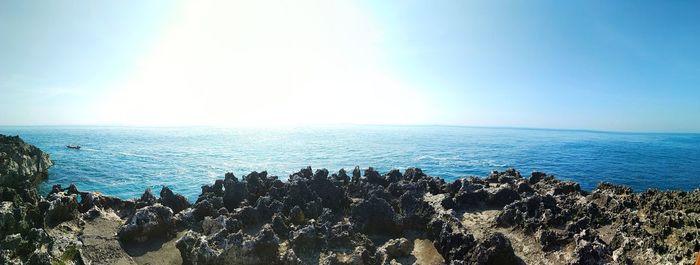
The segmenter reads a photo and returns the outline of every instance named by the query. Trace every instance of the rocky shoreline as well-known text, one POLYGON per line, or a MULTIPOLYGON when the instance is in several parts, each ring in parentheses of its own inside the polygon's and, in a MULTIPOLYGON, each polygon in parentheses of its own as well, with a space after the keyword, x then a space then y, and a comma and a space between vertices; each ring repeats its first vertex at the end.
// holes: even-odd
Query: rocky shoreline
POLYGON ((591 192, 584 191, 574 182, 560 180, 539 171, 524 177, 513 168, 502 172, 492 172, 485 178, 470 177, 449 182, 426 174, 416 168, 382 174, 371 168, 331 173, 327 170, 302 169, 283 180, 264 172, 253 172, 239 178, 228 172, 224 178, 203 187, 197 200, 191 203, 165 186, 156 197, 149 189, 139 198, 124 200, 94 192, 83 192, 73 185, 64 188, 56 185, 46 197, 38 196, 36 183, 46 178, 51 162, 47 155, 19 138, 0 136, 0 264, 528 264, 694 264, 700 245, 700 191, 647 191, 635 194, 630 188, 603 183, 591 192))

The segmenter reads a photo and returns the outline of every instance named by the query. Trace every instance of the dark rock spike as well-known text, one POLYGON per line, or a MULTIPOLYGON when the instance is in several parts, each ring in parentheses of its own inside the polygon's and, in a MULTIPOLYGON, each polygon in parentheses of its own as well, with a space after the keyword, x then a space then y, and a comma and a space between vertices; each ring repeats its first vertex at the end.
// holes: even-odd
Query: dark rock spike
POLYGON ((190 207, 190 204, 184 196, 180 194, 176 194, 166 186, 163 186, 160 192, 160 198, 159 202, 164 205, 172 209, 175 214, 180 212, 185 209, 190 207))
POLYGON ((352 173, 352 181, 354 182, 358 182, 361 178, 361 171, 359 167, 360 166, 355 166, 352 173))
POLYGON ((391 169, 387 174, 385 178, 387 182, 392 183, 400 181, 402 178, 403 177, 401 173, 398 169, 391 169))
POLYGON ((236 181, 237 183, 238 179, 233 173, 229 172, 228 172, 224 174, 226 175, 225 176, 224 181, 230 180, 232 181, 236 181))

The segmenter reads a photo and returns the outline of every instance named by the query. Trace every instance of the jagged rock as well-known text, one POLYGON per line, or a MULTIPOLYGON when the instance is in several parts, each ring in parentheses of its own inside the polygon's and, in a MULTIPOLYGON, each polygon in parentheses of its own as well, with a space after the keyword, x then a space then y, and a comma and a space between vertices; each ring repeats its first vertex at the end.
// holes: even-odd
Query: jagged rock
POLYGON ((215 212, 212 203, 208 200, 204 200, 197 202, 194 206, 193 217, 197 220, 203 220, 206 216, 210 216, 214 215, 215 212))
POLYGON ((175 214, 176 214, 189 207, 190 207, 190 204, 184 196, 180 194, 176 194, 166 186, 163 186, 160 192, 160 197, 159 202, 163 205, 168 207, 172 209, 175 214))
POLYGON ((265 225, 257 235, 249 239, 244 239, 241 233, 228 234, 220 233, 206 237, 192 231, 188 232, 176 242, 176 246, 180 252, 183 260, 183 264, 275 264, 279 262, 279 255, 278 250, 279 244, 279 240, 272 229, 269 225, 265 225))
POLYGON ((347 259, 346 263, 349 264, 376 264, 380 261, 378 261, 376 256, 372 255, 368 249, 363 246, 357 246, 347 259))
POLYGON ((30 185, 34 185, 40 181, 45 180, 48 175, 48 168, 52 166, 53 162, 49 159, 49 155, 32 145, 26 143, 17 136, 8 136, 0 134, 0 186, 15 188, 24 188, 30 185))
POLYGON ((287 239, 289 232, 289 227, 284 221, 283 217, 279 214, 275 214, 272 219, 272 227, 274 231, 279 237, 287 239))
MULTIPOLYGON (((36 228, 44 227, 46 211, 52 206, 49 202, 41 199, 36 190, 36 184, 48 177, 48 168, 53 165, 47 154, 35 147, 26 143, 17 136, 6 136, 0 134, 0 264, 20 264, 31 262, 41 264, 45 259, 43 252, 35 252, 41 248, 45 248, 48 243, 41 237, 33 236, 36 232, 36 228)), ((55 203, 48 220, 57 222, 74 217, 70 208, 73 204, 71 200, 67 198, 55 203)))
POLYGON ((51 256, 44 250, 37 249, 29 255, 28 259, 27 264, 34 265, 52 265, 51 258, 51 256))
POLYGON ((609 264, 612 259, 612 252, 605 242, 602 241, 595 233, 590 230, 585 230, 576 236, 575 237, 576 247, 574 253, 575 257, 571 264, 583 265, 594 264, 609 264))
MULTIPOLYGON (((301 259, 297 257, 297 256, 293 249, 288 249, 285 253, 281 260, 281 264, 290 265, 303 265, 304 263, 301 259)), ((322 260, 320 264, 324 264, 322 260)))
POLYGON ((180 252, 184 264, 189 265, 195 265, 218 264, 216 260, 220 253, 214 250, 206 239, 198 233, 193 231, 188 231, 184 236, 177 240, 176 246, 180 252))
POLYGON ((542 180, 546 177, 546 174, 542 172, 539 172, 535 171, 531 173, 531 177, 529 179, 529 183, 531 184, 535 184, 542 180))
POLYGON ((519 183, 518 181, 517 192, 520 193, 530 193, 534 192, 534 190, 527 181, 520 181, 519 183))
POLYGON ((372 196, 367 200, 352 207, 351 214, 351 221, 356 228, 360 231, 371 234, 397 234, 400 228, 397 216, 390 204, 386 200, 372 196))
POLYGON ((319 265, 338 265, 342 264, 337 254, 335 253, 329 253, 328 255, 322 256, 319 262, 319 265))
POLYGON ((558 195, 567 194, 575 192, 580 192, 581 190, 580 186, 578 183, 570 181, 561 181, 563 182, 559 182, 554 186, 553 193, 554 195, 558 195))
POLYGON ((336 184, 340 186, 343 185, 347 185, 350 181, 351 180, 350 176, 348 176, 346 171, 344 170, 346 169, 341 168, 338 172, 337 174, 333 174, 332 176, 335 181, 336 184))
POLYGON ((511 203, 521 198, 518 193, 518 192, 511 187, 501 187, 494 192, 489 194, 487 201, 486 201, 488 205, 496 207, 502 207, 511 203))
POLYGON ((389 260, 410 255, 413 248, 413 244, 405 238, 400 238, 396 239, 392 239, 386 242, 383 246, 379 248, 379 251, 385 254, 386 256, 385 260, 389 260))
POLYGON ((351 181, 354 182, 358 182, 360 180, 361 176, 361 171, 358 165, 353 169, 351 181))
POLYGON ((554 248, 555 245, 557 244, 558 238, 555 232, 550 230, 542 229, 537 232, 536 237, 537 241, 539 242, 542 247, 543 251, 548 251, 554 248))
POLYGON ((245 226, 251 226, 259 224, 262 221, 259 212, 254 208, 249 206, 245 206, 240 208, 236 209, 236 211, 231 214, 231 217, 238 220, 245 226))
POLYGON ((419 168, 407 168, 404 173, 404 179, 415 182, 419 180, 420 179, 427 177, 427 175, 423 173, 421 169, 419 168))
POLYGON ((293 180, 287 185, 289 186, 287 195, 285 197, 283 202, 286 210, 290 210, 294 207, 299 206, 303 206, 312 201, 316 201, 319 197, 315 192, 308 187, 306 181, 296 179, 298 180, 293 180))
POLYGON ((158 201, 156 197, 153 194, 152 190, 149 188, 147 188, 142 195, 137 201, 136 199, 136 208, 141 208, 153 205, 154 204, 158 201))
POLYGON ((434 244, 439 253, 441 254, 447 263, 454 261, 460 261, 464 259, 468 252, 468 251, 472 249, 476 243, 474 237, 470 234, 466 234, 461 231, 454 231, 451 225, 435 218, 429 225, 429 233, 432 234, 434 244))
POLYGON ((498 226, 506 227, 517 226, 523 228, 532 233, 543 227, 562 224, 561 215, 562 209, 558 207, 555 199, 550 195, 543 196, 536 194, 506 206, 496 219, 498 226))
POLYGON ((7 201, 2 201, 0 205, 0 236, 4 236, 8 234, 12 234, 17 231, 18 222, 15 218, 15 208, 13 202, 7 201))
POLYGON ((447 196, 441 200, 440 205, 445 209, 453 209, 456 205, 454 198, 447 196))
POLYGON ((314 177, 313 181, 309 181, 308 186, 321 200, 323 207, 328 208, 336 212, 340 210, 344 203, 344 192, 331 182, 327 177, 328 171, 326 170, 322 171, 318 170, 314 177))
POLYGON ((274 263, 278 260, 279 256, 279 239, 269 224, 265 224, 257 236, 250 240, 244 242, 243 245, 244 250, 250 252, 245 254, 256 257, 260 263, 269 264, 274 263))
POLYGON ((292 235, 290 239, 290 243, 292 247, 296 253, 308 253, 318 249, 322 243, 318 237, 316 228, 312 225, 308 225, 296 231, 292 232, 292 235))
POLYGON ((423 200, 423 196, 415 190, 405 192, 399 199, 399 207, 401 215, 402 223, 404 227, 416 229, 423 229, 430 220, 430 219, 435 213, 435 209, 428 203, 423 200))
POLYGON ((243 179, 246 185, 246 189, 248 192, 248 201, 253 202, 257 201, 258 198, 265 195, 267 192, 267 188, 265 182, 268 181, 267 173, 266 171, 258 172, 254 171, 249 174, 244 176, 243 179))
POLYGON ((227 227, 227 219, 225 216, 221 215, 216 218, 212 218, 209 216, 205 217, 203 221, 202 222, 202 230, 203 234, 207 235, 211 235, 215 234, 219 232, 227 227))
POLYGON ((135 209, 135 202, 131 200, 122 200, 116 197, 104 195, 96 192, 79 192, 81 199, 79 203, 79 212, 84 213, 96 207, 102 209, 111 209, 115 211, 121 218, 125 218, 131 215, 135 209))
POLYGON ((118 233, 120 240, 127 242, 131 241, 138 242, 145 242, 154 238, 167 238, 173 235, 173 211, 169 208, 159 204, 155 204, 137 210, 131 218, 120 229, 118 233))
POLYGON ((273 199, 269 196, 262 196, 258 198, 258 199, 255 205, 255 209, 259 215, 261 219, 266 221, 271 220, 272 216, 277 213, 281 212, 284 206, 280 201, 273 199))
POLYGON ((510 241, 500 233, 495 233, 490 235, 484 240, 479 242, 469 253, 463 260, 468 264, 499 265, 505 265, 514 264, 512 265, 525 264, 515 254, 510 241))
POLYGON ((388 181, 380 175, 381 174, 373 169, 375 168, 370 167, 364 172, 364 176, 369 184, 377 184, 385 187, 388 186, 388 181))
POLYGON ((305 216, 302 209, 298 206, 296 206, 290 210, 290 214, 289 216, 290 222, 298 225, 303 224, 305 221, 305 216))
POLYGON ((481 185, 476 185, 469 183, 464 183, 460 190, 456 193, 455 197, 455 201, 458 206, 463 207, 478 207, 485 203, 489 197, 489 194, 483 189, 481 185))
POLYGON ((51 226, 56 226, 62 222, 72 220, 77 218, 79 213, 78 210, 77 194, 69 194, 62 192, 57 193, 52 193, 47 196, 47 201, 48 207, 45 213, 45 217, 44 217, 46 225, 51 226))
POLYGON ((310 166, 303 168, 297 173, 290 177, 290 179, 293 179, 295 176, 303 179, 308 180, 312 178, 314 172, 310 166))
POLYGON ((395 169, 393 169, 387 173, 385 178, 387 182, 392 183, 398 182, 399 181, 403 179, 403 176, 399 170, 395 169))
POLYGON ((248 192, 247 188, 246 183, 238 181, 235 177, 225 179, 224 184, 225 189, 223 197, 223 203, 226 208, 231 211, 240 205, 243 200, 248 196, 248 192))
MULTIPOLYGON (((0 264, 44 264, 61 260, 66 255, 68 263, 135 263, 123 250, 124 245, 174 235, 175 228, 189 230, 176 244, 185 264, 301 264, 318 262, 322 264, 393 264, 409 260, 411 242, 404 239, 393 239, 378 247, 373 240, 406 233, 427 236, 447 264, 519 264, 523 262, 515 255, 510 241, 487 224, 476 229, 460 218, 462 213, 489 214, 497 210, 495 224, 515 230, 509 237, 532 236, 540 246, 518 246, 518 249, 540 247, 552 257, 562 258, 561 263, 580 264, 621 264, 642 263, 685 264, 693 262, 700 247, 700 190, 662 192, 655 189, 636 194, 626 187, 603 183, 590 193, 583 191, 578 183, 560 180, 540 172, 534 172, 526 180, 515 170, 495 171, 485 178, 469 177, 450 182, 425 175, 420 169, 392 170, 383 175, 371 167, 363 173, 357 166, 351 173, 341 170, 330 176, 328 170, 304 168, 283 181, 264 172, 251 172, 240 180, 230 173, 210 186, 204 186, 195 204, 191 207, 183 197, 163 187, 157 200, 149 189, 137 200, 125 200, 92 192, 81 192, 74 184, 65 189, 56 184, 44 200, 40 197, 33 184, 45 177, 50 161, 44 153, 14 137, 0 136, 0 264), (559 255, 573 249, 573 253, 559 255)), ((533 241, 513 240, 514 244, 533 241)))

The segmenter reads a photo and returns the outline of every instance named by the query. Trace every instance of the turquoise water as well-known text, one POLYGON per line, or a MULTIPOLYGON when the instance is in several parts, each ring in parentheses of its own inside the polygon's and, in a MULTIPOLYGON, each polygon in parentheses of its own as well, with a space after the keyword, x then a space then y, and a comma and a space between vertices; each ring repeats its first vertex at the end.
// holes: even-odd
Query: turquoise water
POLYGON ((56 164, 50 170, 49 180, 41 186, 44 193, 51 185, 75 183, 81 190, 93 190, 125 198, 137 197, 148 186, 157 191, 162 184, 193 199, 199 194, 201 185, 209 184, 227 172, 232 172, 238 176, 254 170, 266 170, 271 174, 283 177, 303 167, 327 168, 331 171, 346 168, 374 166, 383 172, 392 168, 420 167, 429 175, 452 179, 469 175, 484 176, 491 171, 514 167, 526 174, 534 170, 544 171, 562 178, 580 182, 584 189, 592 189, 599 181, 608 181, 631 186, 636 191, 652 188, 689 190, 700 186, 700 134, 646 134, 579 131, 428 126, 348 126, 344 127, 325 127, 270 129, 84 127, 0 127, 0 133, 20 136, 28 142, 48 152, 56 164), (84 147, 80 151, 65 148, 65 144, 78 144, 84 147))

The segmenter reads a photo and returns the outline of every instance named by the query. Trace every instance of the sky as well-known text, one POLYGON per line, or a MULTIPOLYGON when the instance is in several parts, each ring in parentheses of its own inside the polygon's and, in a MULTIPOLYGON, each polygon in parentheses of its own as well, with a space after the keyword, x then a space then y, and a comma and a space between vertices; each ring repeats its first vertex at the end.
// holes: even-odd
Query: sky
POLYGON ((286 1, 18 1, 0 1, 0 125, 248 126, 330 124, 429 124, 582 129, 626 131, 700 132, 700 2, 694 1, 286 1))

